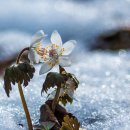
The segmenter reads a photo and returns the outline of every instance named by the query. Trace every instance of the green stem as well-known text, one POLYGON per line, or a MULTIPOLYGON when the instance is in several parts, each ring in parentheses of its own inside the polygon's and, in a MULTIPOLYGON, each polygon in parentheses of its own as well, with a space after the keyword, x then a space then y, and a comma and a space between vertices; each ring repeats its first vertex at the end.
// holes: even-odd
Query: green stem
MULTIPOLYGON (((33 129, 32 123, 30 115, 26 102, 23 92, 22 87, 19 81, 18 83, 18 87, 20 96, 22 103, 23 107, 26 117, 28 125, 28 129, 30 130, 34 130, 33 129)), ((19 64, 20 59, 24 51, 29 50, 29 47, 25 48, 20 52, 20 53, 17 58, 16 63, 19 64)))

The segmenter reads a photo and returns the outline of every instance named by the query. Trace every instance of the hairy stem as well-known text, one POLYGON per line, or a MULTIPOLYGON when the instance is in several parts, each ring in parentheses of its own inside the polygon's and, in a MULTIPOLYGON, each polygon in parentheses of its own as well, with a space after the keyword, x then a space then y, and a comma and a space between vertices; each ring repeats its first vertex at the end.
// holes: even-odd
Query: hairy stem
MULTIPOLYGON (((18 87, 20 96, 22 103, 23 107, 26 117, 28 125, 28 129, 30 130, 34 130, 33 129, 32 123, 30 115, 26 102, 23 92, 22 87, 19 81, 18 83, 18 87)), ((29 47, 25 48, 20 52, 20 53, 17 58, 16 63, 18 64, 22 55, 24 51, 29 50, 29 47)))

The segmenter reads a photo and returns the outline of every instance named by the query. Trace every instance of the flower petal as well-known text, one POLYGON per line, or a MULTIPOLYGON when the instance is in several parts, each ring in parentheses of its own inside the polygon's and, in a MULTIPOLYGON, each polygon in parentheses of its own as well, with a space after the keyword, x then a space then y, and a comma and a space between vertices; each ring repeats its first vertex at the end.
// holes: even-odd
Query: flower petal
POLYGON ((30 62, 35 63, 39 63, 40 59, 40 58, 36 52, 35 50, 31 49, 30 48, 28 55, 28 59, 29 57, 30 62))
POLYGON ((43 31, 44 30, 39 30, 41 31, 36 32, 32 38, 31 45, 32 46, 36 43, 41 41, 46 35, 45 34, 43 31))
POLYGON ((63 57, 59 57, 59 65, 61 65, 63 67, 67 67, 71 65, 71 61, 69 57, 65 56, 61 56, 63 57))
POLYGON ((51 36, 51 43, 54 44, 58 45, 60 48, 62 45, 62 40, 60 34, 56 31, 54 31, 51 36))
POLYGON ((41 67, 39 73, 40 75, 45 73, 49 71, 53 68, 54 65, 51 59, 50 61, 44 62, 41 67))
POLYGON ((63 44, 64 52, 63 50, 63 55, 69 55, 73 50, 76 44, 76 41, 74 40, 69 40, 71 41, 67 41, 67 42, 63 44))

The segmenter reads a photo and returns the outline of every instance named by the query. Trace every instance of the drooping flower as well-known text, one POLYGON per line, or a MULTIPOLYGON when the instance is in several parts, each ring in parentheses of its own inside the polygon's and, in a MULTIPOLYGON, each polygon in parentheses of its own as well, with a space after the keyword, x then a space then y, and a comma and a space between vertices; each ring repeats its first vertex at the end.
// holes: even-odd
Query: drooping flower
POLYGON ((44 34, 43 30, 39 30, 41 31, 36 32, 32 38, 31 43, 29 50, 28 57, 32 63, 39 63, 41 58, 40 58, 39 54, 40 55, 43 50, 41 41, 46 37, 45 32, 44 34))
POLYGON ((75 40, 71 40, 66 42, 67 43, 62 44, 62 40, 60 34, 56 31, 54 31, 51 36, 51 44, 47 46, 41 50, 40 49, 39 54, 43 61, 44 61, 42 66, 41 67, 39 74, 43 74, 51 70, 54 66, 58 64, 59 65, 63 67, 66 67, 71 65, 71 61, 69 56, 73 50, 75 46, 76 42, 75 40))

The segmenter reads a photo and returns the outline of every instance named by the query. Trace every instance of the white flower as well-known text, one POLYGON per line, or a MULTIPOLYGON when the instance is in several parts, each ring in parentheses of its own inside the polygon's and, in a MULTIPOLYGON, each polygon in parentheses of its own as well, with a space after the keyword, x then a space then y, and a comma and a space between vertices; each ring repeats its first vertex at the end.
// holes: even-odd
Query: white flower
POLYGON ((41 59, 39 55, 38 54, 39 52, 40 54, 42 50, 43 51, 41 44, 43 44, 40 42, 44 39, 42 38, 45 38, 46 35, 45 34, 43 31, 44 30, 39 30, 41 31, 36 32, 32 38, 31 43, 29 50, 28 57, 32 63, 39 63, 40 59, 41 59))
POLYGON ((43 74, 49 71, 57 64, 58 64, 63 67, 66 67, 71 65, 71 62, 69 56, 73 50, 75 46, 76 42, 77 41, 73 40, 68 41, 62 45, 62 41, 61 37, 57 31, 54 31, 51 36, 51 44, 46 47, 41 51, 40 55, 42 59, 44 62, 42 66, 41 67, 39 74, 43 74))

